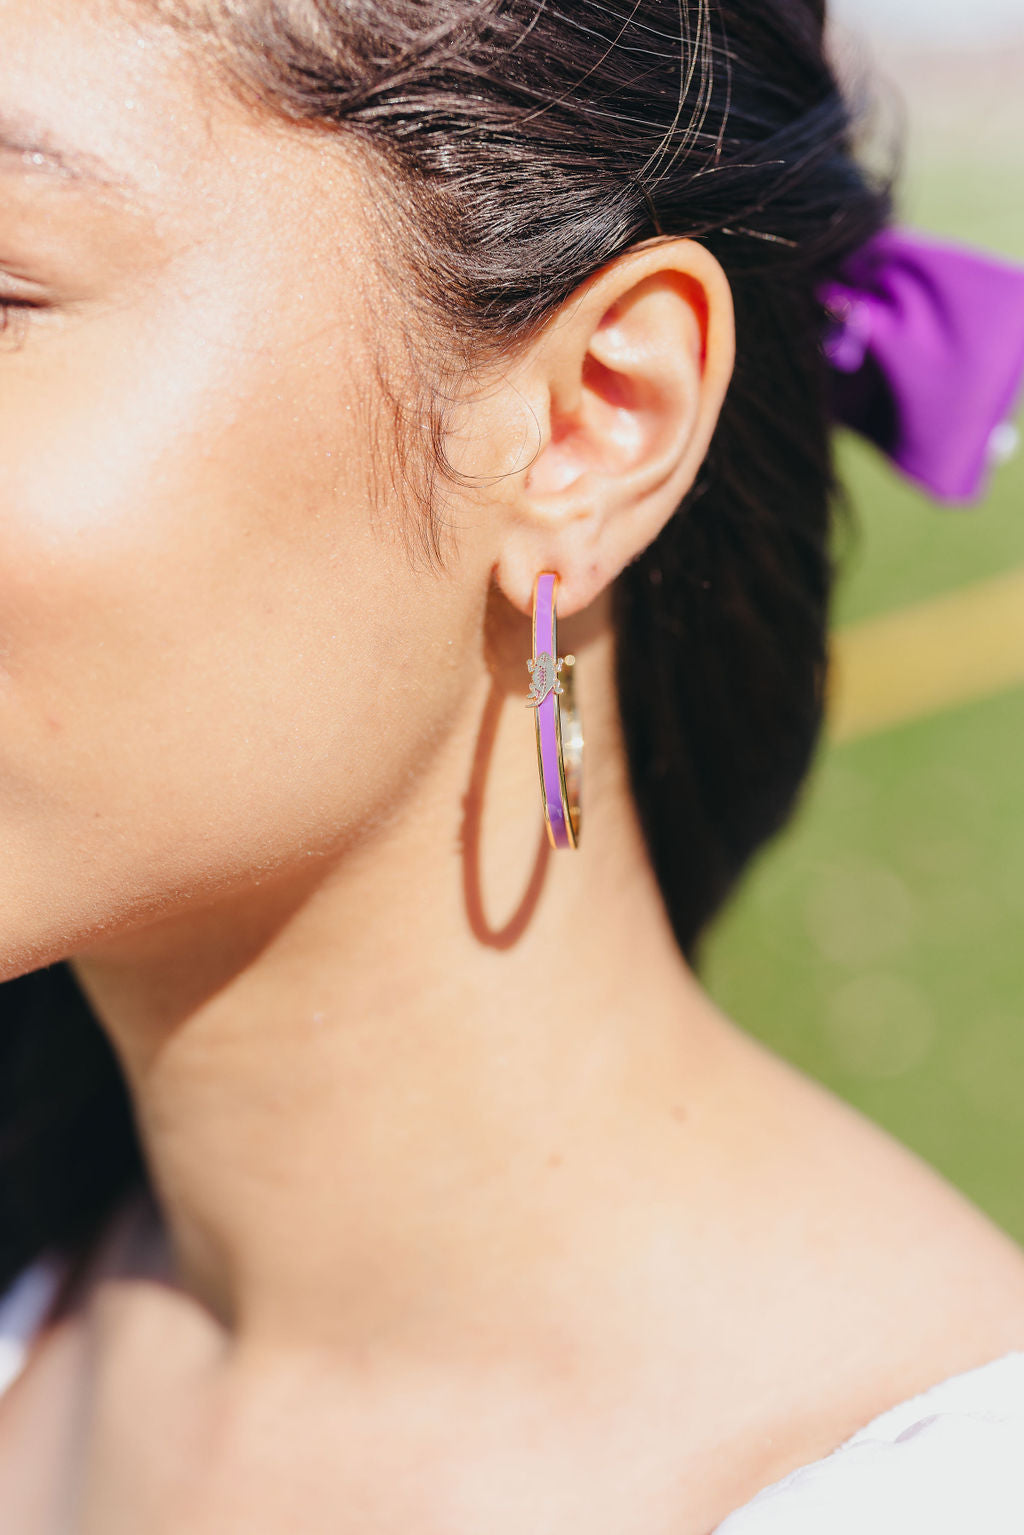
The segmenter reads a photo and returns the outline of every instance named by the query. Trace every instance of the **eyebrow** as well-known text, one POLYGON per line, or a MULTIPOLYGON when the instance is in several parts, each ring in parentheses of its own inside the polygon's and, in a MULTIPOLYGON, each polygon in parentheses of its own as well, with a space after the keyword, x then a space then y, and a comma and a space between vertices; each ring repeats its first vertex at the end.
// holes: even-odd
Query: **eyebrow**
POLYGON ((16 173, 48 175, 76 184, 94 185, 113 192, 134 190, 131 178, 117 172, 101 157, 61 146, 44 128, 28 119, 16 117, 0 111, 0 171, 8 168, 3 162, 12 162, 9 167, 16 173))

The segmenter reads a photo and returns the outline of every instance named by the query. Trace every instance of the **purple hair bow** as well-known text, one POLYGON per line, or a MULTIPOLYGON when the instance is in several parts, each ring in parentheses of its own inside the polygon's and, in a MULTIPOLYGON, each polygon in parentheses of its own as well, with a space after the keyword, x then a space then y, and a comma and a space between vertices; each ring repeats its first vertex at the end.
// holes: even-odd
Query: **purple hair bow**
POLYGON ((839 420, 875 443, 907 475, 945 502, 969 502, 984 494, 989 469, 1016 441, 1010 417, 1024 380, 1024 267, 901 227, 887 227, 849 257, 838 279, 818 290, 835 323, 824 344, 834 386, 833 411, 839 420))

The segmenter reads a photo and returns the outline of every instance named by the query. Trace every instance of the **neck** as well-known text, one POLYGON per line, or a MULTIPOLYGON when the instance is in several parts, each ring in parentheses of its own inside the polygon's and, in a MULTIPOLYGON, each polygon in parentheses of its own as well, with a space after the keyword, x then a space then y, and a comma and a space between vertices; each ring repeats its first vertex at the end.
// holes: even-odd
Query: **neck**
POLYGON ((312 860, 181 917, 167 918, 75 957, 74 970, 121 1061, 179 1280, 234 1334, 344 1342, 359 1337, 437 1337, 448 1319, 456 1337, 473 1309, 493 1318, 497 1285, 548 1296, 570 1251, 621 1250, 633 1189, 650 1191, 680 1159, 683 1110, 715 1015, 678 953, 632 812, 611 689, 611 641, 605 633, 576 646, 587 751, 583 836, 577 851, 549 851, 540 818, 536 764, 519 691, 468 700, 466 732, 454 732, 393 820, 332 859, 312 860), (467 794, 465 763, 475 763, 467 794))

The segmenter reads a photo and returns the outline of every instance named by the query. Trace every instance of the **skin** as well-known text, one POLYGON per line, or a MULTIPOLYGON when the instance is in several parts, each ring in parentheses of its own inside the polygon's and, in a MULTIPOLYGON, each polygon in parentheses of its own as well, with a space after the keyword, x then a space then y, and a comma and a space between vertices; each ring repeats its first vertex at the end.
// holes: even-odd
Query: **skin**
POLYGON ((677 952, 632 812, 614 706, 608 587, 674 511, 705 456, 734 363, 730 286, 706 249, 681 238, 635 248, 582 285, 533 345, 489 374, 453 411, 451 452, 484 488, 452 494, 456 549, 440 573, 409 556, 415 502, 387 472, 398 449, 375 363, 412 399, 416 381, 397 338, 403 301, 377 273, 371 170, 349 145, 256 118, 212 82, 179 37, 84 0, 0 0, 0 110, 77 155, 98 180, 60 168, 50 149, 0 154, 0 294, 11 303, 0 356, 0 979, 67 957, 116 1050, 132 1095, 161 1218, 143 1262, 124 1265, 108 1247, 73 1315, 44 1338, 0 1411, 0 1471, 11 1535, 323 1531, 706 1531, 768 1481, 831 1448, 887 1404, 1024 1342, 1024 1259, 1008 1239, 911 1154, 749 1039, 713 1006, 677 952), (532 718, 525 713, 533 576, 559 571, 560 650, 573 652, 586 737, 584 832, 578 852, 551 854, 541 831, 532 718))

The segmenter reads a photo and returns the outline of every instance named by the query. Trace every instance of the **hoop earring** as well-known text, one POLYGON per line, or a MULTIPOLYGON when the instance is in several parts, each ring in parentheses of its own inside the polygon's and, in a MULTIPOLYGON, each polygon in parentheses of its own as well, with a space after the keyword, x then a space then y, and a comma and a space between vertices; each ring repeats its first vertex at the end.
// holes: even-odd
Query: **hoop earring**
POLYGON ((556 595, 559 578, 555 572, 543 572, 536 575, 533 593, 533 655, 526 663, 532 678, 526 705, 535 709, 536 739, 543 811, 549 842, 553 848, 577 848, 580 836, 583 733, 575 695, 573 654, 557 657, 556 614, 556 595))

